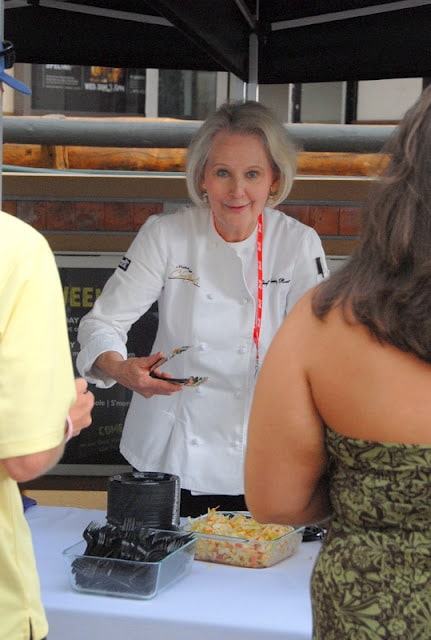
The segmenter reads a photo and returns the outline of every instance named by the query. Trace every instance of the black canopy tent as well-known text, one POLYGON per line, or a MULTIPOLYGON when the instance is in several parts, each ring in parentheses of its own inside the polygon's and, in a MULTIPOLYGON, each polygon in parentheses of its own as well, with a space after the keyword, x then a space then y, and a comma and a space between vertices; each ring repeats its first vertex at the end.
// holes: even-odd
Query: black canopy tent
POLYGON ((247 84, 262 84, 358 80, 403 77, 431 77, 431 0, 114 0, 4 0, 4 37, 15 43, 18 62, 46 64, 100 65, 116 67, 230 71, 247 84))

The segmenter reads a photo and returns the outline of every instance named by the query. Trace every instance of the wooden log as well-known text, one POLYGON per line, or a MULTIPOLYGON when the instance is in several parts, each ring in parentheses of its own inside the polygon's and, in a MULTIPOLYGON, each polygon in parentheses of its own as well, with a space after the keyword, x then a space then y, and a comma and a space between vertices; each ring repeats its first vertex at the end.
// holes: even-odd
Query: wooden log
POLYGON ((180 148, 175 149, 157 148, 131 148, 68 147, 68 155, 70 168, 91 169, 103 169, 129 171, 183 172, 185 169, 186 149, 180 148))
POLYGON ((144 171, 181 172, 185 169, 186 149, 113 148, 107 147, 81 147, 77 146, 57 147, 38 145, 23 145, 7 143, 3 145, 3 162, 7 165, 40 168, 95 170, 144 171))
POLYGON ((299 152, 297 160, 297 173, 301 175, 322 175, 345 176, 376 176, 380 174, 387 164, 389 158, 385 155, 380 153, 345 153, 317 152, 299 152))
MULTIPOLYGON (((186 149, 181 148, 171 149, 125 148, 64 146, 24 145, 5 143, 3 147, 3 162, 7 165, 39 168, 92 170, 180 172, 185 171, 186 149)), ((319 152, 298 152, 298 175, 371 176, 379 175, 389 159, 381 153, 370 154, 319 152)))

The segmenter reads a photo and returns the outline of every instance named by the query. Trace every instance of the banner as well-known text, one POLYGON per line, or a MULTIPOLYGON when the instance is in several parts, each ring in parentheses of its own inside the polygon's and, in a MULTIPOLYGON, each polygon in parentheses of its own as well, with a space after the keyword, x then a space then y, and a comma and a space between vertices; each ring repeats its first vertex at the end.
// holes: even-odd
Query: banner
MULTIPOLYGON (((61 463, 68 464, 102 464, 107 465, 128 464, 119 452, 119 444, 126 414, 130 403, 131 392, 117 383, 109 389, 100 389, 90 383, 89 387, 95 396, 95 406, 92 413, 93 421, 91 426, 67 444, 61 463)), ((79 344, 77 340, 78 327, 81 319, 93 306, 112 270, 108 268, 60 267, 59 270, 62 283, 66 309, 70 344, 75 373, 78 377, 75 363, 79 350, 79 344)), ((158 321, 157 306, 153 306, 145 315, 133 325, 129 333, 127 347, 130 356, 144 356, 151 352, 151 348, 154 341, 158 321)))

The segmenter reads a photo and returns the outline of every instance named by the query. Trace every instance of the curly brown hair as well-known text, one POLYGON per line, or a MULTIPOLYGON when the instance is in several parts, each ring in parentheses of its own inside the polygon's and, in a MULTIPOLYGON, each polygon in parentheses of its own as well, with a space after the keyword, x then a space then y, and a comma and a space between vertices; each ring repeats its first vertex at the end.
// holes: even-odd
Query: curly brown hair
POLYGON ((316 316, 322 319, 336 306, 340 306, 347 320, 347 310, 379 340, 393 345, 406 352, 411 352, 423 360, 431 363, 431 86, 421 94, 417 101, 408 111, 383 150, 390 158, 387 168, 375 184, 363 208, 362 227, 358 244, 346 265, 318 287, 313 297, 313 310, 316 316))

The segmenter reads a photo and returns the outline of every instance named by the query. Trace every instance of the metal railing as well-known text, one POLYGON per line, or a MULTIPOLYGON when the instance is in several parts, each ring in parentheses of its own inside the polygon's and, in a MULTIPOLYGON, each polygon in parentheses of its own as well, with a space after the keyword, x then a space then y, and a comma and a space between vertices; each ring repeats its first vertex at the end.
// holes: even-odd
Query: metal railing
MULTIPOLYGON (((148 148, 186 148, 194 134, 203 122, 199 121, 175 121, 171 122, 137 121, 123 121, 116 119, 80 119, 73 120, 55 116, 30 117, 20 116, 3 116, 3 143, 78 146, 148 148)), ((397 125, 342 125, 320 124, 285 124, 287 129, 299 150, 306 151, 329 152, 379 153, 397 125)))

